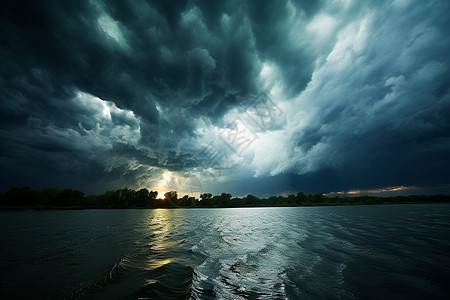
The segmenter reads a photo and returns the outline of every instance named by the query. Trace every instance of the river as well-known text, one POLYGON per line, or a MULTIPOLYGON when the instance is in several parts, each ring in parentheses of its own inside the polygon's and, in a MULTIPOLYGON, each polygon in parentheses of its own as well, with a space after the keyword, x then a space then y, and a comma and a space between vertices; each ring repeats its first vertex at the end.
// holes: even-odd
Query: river
POLYGON ((450 299, 450 204, 422 204, 418 205, 395 205, 265 208, 86 210, 48 211, 0 211, 0 298, 5 299, 435 299, 450 299))

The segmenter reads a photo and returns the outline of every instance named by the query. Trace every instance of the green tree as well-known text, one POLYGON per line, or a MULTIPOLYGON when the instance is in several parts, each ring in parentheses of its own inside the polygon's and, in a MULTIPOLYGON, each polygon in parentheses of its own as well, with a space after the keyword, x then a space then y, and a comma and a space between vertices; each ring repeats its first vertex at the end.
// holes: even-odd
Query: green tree
POLYGON ((149 192, 146 188, 142 188, 135 193, 135 203, 137 207, 146 207, 150 206, 151 202, 151 200, 149 196, 149 192))
POLYGON ((77 190, 69 189, 65 189, 60 192, 57 196, 54 203, 58 206, 76 206, 80 205, 84 195, 83 192, 77 190))
POLYGON ((286 201, 288 205, 292 205, 291 206, 296 204, 296 196, 294 194, 290 194, 290 196, 289 194, 286 201))
POLYGON ((208 193, 204 193, 200 195, 200 199, 202 200, 206 200, 207 199, 212 198, 212 194, 208 193))
POLYGON ((114 195, 111 199, 111 201, 112 205, 124 208, 135 207, 135 191, 127 188, 127 186, 123 189, 116 190, 116 191, 114 195))
POLYGON ((247 206, 254 206, 258 205, 259 199, 259 198, 251 194, 248 194, 244 199, 246 207, 247 206))
POLYGON ((324 203, 326 199, 324 195, 320 193, 319 193, 312 195, 312 199, 313 203, 317 203, 316 204, 320 203, 324 203))
POLYGON ((37 192, 33 190, 28 187, 23 187, 21 188, 13 188, 7 191, 3 197, 3 205, 20 206, 34 206, 38 204, 39 203, 38 194, 37 192))
POLYGON ((219 198, 219 202, 221 207, 227 207, 231 205, 231 199, 232 195, 227 193, 222 193, 219 198))
POLYGON ((184 207, 190 206, 189 203, 189 197, 188 195, 184 195, 180 200, 179 198, 178 204, 179 206, 184 207))
POLYGON ((149 194, 149 198, 150 206, 152 207, 156 207, 157 205, 157 200, 158 192, 156 191, 150 191, 149 194))
POLYGON ((112 190, 111 191, 107 191, 103 194, 96 197, 96 204, 102 206, 108 206, 112 204, 114 204, 114 197, 116 192, 112 190))
POLYGON ((295 203, 298 205, 301 205, 306 203, 307 201, 308 203, 308 196, 301 192, 298 192, 296 195, 295 203))
POLYGON ((167 205, 172 206, 177 205, 177 192, 175 191, 169 191, 164 194, 164 197, 166 201, 167 205))

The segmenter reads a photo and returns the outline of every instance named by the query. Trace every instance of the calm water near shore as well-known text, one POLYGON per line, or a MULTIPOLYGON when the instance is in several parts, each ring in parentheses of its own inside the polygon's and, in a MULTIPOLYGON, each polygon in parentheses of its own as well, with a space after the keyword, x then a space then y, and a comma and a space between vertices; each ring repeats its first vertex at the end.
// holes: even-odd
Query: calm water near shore
POLYGON ((201 209, 171 209, 51 211, 0 211, 0 299, 259 299, 450 299, 450 204, 413 205, 340 206, 324 207, 201 209))

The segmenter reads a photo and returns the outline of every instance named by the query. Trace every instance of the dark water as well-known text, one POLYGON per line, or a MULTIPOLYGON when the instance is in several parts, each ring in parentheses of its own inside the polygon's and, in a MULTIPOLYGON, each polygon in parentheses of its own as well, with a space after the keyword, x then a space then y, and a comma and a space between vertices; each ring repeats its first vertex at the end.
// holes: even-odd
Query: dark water
POLYGON ((141 210, 26 211, 0 211, 0 298, 7 299, 206 299, 450 299, 450 205, 397 205, 285 208, 141 210))

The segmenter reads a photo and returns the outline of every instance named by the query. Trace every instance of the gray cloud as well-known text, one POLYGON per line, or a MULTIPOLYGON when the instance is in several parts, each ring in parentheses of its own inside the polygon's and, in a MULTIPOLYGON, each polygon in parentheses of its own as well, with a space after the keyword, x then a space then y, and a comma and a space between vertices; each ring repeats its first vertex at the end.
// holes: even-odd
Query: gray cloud
POLYGON ((195 153, 209 135, 199 134, 201 127, 212 132, 226 125, 227 118, 251 104, 254 95, 263 90, 272 92, 285 113, 275 127, 262 134, 239 167, 228 172, 234 176, 248 176, 249 172, 261 177, 284 173, 303 174, 331 169, 328 181, 337 180, 343 188, 374 184, 449 182, 441 166, 448 166, 449 128, 448 69, 447 4, 439 1, 423 2, 386 1, 368 4, 355 1, 330 3, 318 1, 193 1, 150 1, 138 3, 126 1, 16 1, 5 4, 0 15, 0 55, 2 60, 0 86, 0 136, 2 143, 0 150, 2 173, 9 179, 3 183, 3 189, 13 185, 71 185, 97 192, 110 188, 158 183, 164 169, 189 176, 198 163, 195 153), (345 174, 349 179, 338 179, 336 174, 345 174), (24 181, 22 171, 28 174, 24 181))
POLYGON ((421 6, 416 3, 406 4, 398 2, 369 10, 341 28, 334 46, 324 62, 314 72, 312 81, 296 101, 286 104, 287 110, 293 112, 288 118, 292 124, 284 131, 284 150, 287 155, 280 154, 278 149, 274 149, 273 158, 270 164, 259 164, 259 159, 267 161, 268 152, 259 151, 253 163, 261 175, 276 170, 275 174, 286 171, 304 174, 326 168, 336 168, 340 176, 341 188, 384 186, 406 184, 429 184, 434 182, 445 183, 450 179, 445 171, 450 166, 447 154, 450 149, 450 140, 448 128, 450 101, 449 88, 449 56, 444 45, 448 45, 447 28, 443 23, 446 9, 441 2, 421 6))

